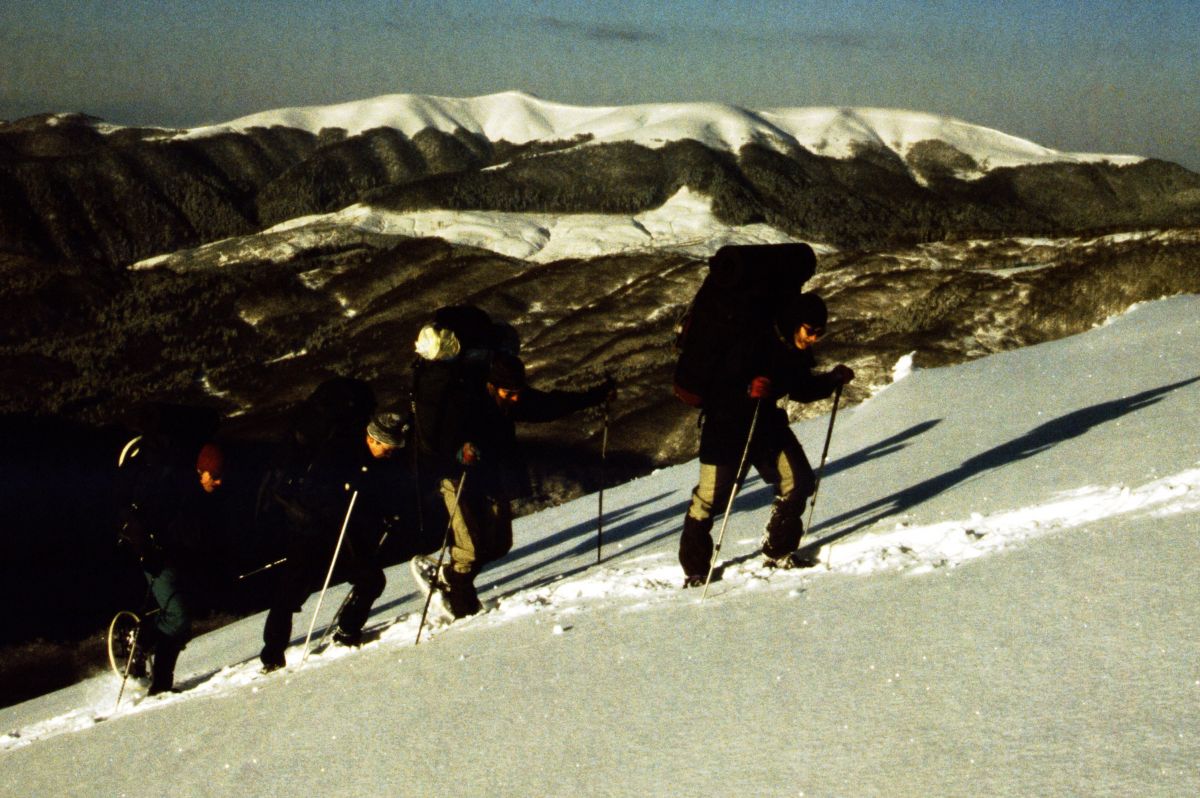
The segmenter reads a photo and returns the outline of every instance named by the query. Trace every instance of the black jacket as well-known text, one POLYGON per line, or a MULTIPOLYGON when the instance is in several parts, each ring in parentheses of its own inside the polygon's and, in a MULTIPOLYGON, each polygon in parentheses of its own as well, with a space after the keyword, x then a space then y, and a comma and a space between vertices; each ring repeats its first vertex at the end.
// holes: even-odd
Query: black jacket
POLYGON ((556 390, 547 392, 528 387, 521 391, 519 400, 502 408, 487 391, 486 382, 478 370, 457 361, 424 361, 416 367, 413 391, 416 438, 423 471, 436 479, 458 479, 464 469, 458 458, 464 444, 471 443, 482 454, 479 463, 472 467, 470 480, 476 488, 495 498, 510 499, 528 495, 530 488, 527 466, 521 457, 517 443, 515 423, 535 423, 553 421, 603 401, 610 388, 602 385, 588 391, 576 392, 556 390))
POLYGON ((183 469, 164 465, 147 468, 138 476, 131 499, 121 513, 120 539, 133 550, 147 572, 156 575, 166 568, 191 570, 212 558, 212 553, 224 546, 228 525, 227 508, 222 496, 204 493, 194 473, 183 469))
POLYGON ((730 376, 705 397, 700 450, 700 461, 712 464, 737 464, 745 447, 757 401, 748 395, 749 386, 756 377, 767 377, 771 382, 770 397, 762 400, 754 438, 756 446, 771 446, 788 428, 787 413, 775 403, 778 398, 785 396, 799 402, 811 402, 830 397, 839 383, 827 373, 814 374, 815 360, 811 350, 799 350, 772 327, 748 333, 733 344, 730 376))

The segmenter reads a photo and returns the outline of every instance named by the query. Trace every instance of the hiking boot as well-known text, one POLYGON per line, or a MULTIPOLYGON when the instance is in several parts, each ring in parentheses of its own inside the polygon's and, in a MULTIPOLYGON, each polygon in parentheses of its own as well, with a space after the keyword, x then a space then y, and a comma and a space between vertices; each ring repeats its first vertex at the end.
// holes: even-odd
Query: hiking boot
POLYGON ((774 558, 764 554, 763 566, 767 568, 779 570, 788 570, 810 568, 818 564, 819 560, 815 552, 802 549, 778 558, 774 558))
POLYGON ((333 635, 332 639, 335 644, 347 647, 358 647, 362 645, 363 641, 363 635, 361 631, 354 632, 345 630, 339 627, 337 631, 333 635))
POLYGON ((684 590, 697 587, 703 587, 706 581, 707 574, 703 575, 685 575, 682 586, 684 590))
POLYGON ((448 608, 455 618, 461 618, 476 614, 483 608, 475 587, 473 574, 463 574, 455 571, 448 566, 444 566, 441 574, 442 592, 448 608))
POLYGON ((283 653, 269 652, 264 650, 260 655, 260 661, 262 664, 261 672, 265 674, 280 670, 286 666, 286 659, 283 653))

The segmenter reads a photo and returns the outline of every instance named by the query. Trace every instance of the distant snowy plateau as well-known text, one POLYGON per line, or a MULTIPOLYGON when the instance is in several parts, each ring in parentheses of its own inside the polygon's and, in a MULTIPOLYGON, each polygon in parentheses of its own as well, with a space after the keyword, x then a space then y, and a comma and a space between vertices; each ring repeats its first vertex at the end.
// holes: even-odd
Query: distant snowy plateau
MULTIPOLYGON (((684 103, 587 108, 546 102, 516 91, 475 98, 448 98, 401 94, 336 105, 273 110, 177 134, 186 139, 280 127, 318 134, 335 130, 352 137, 374 129, 393 129, 409 137, 431 129, 448 134, 465 131, 490 141, 521 145, 578 141, 577 148, 625 141, 652 148, 689 139, 717 151, 733 153, 752 143, 784 154, 799 148, 828 158, 849 159, 870 148, 888 151, 907 164, 925 147, 953 153, 951 172, 959 180, 975 180, 998 168, 1060 163, 1131 165, 1145 160, 1139 156, 1060 152, 1008 134, 947 117, 901 110, 862 108, 781 108, 756 111, 712 103, 684 103)), ((232 249, 223 243, 222 263, 256 256, 286 260, 298 252, 320 247, 329 239, 331 229, 344 226, 386 235, 427 236, 539 262, 659 249, 677 250, 703 257, 728 243, 779 243, 801 239, 765 223, 732 225, 713 215, 711 199, 684 186, 659 207, 636 214, 428 210, 397 212, 360 202, 332 213, 299 217, 276 225, 232 249)), ((194 253, 160 255, 134 264, 133 269, 180 264, 194 253)), ((929 183, 921 169, 909 167, 916 184, 929 183)), ((806 238, 824 252, 830 247, 806 238)))
POLYGON ((593 144, 627 141, 653 146, 688 138, 715 149, 733 152, 752 142, 784 151, 798 146, 831 158, 851 157, 859 145, 879 145, 905 158, 917 144, 931 140, 942 141, 975 160, 979 174, 993 168, 1041 163, 1106 161, 1125 165, 1143 160, 1136 156, 1062 153, 998 131, 943 116, 899 110, 864 108, 780 108, 755 111, 717 103, 670 103, 604 107, 573 106, 543 101, 518 91, 473 98, 453 98, 399 94, 337 105, 273 110, 185 132, 186 137, 203 137, 225 132, 280 126, 313 132, 338 128, 353 136, 374 128, 393 128, 409 136, 430 128, 453 134, 460 129, 492 140, 519 144, 584 139, 593 144))

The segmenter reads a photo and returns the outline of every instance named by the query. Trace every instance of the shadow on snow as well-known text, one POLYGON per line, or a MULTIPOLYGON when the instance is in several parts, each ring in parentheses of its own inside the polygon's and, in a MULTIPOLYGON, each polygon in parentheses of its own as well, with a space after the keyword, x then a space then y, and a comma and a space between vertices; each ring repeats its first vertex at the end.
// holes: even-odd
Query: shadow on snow
POLYGON ((1077 437, 1102 424, 1115 420, 1161 401, 1166 394, 1200 380, 1196 377, 1126 397, 1098 404, 1072 412, 1038 426, 1020 437, 969 458, 956 468, 818 524, 814 529, 837 529, 809 545, 815 548, 838 540, 894 514, 902 513, 940 494, 987 472, 1036 455, 1058 444, 1077 437))

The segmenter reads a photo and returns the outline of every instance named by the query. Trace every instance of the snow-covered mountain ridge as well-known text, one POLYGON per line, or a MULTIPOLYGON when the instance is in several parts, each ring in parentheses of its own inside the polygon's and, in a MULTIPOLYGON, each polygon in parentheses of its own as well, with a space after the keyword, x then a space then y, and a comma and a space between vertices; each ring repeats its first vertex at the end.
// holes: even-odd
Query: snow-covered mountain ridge
POLYGON ((992 129, 937 114, 878 108, 779 108, 756 110, 713 103, 673 103, 602 107, 568 106, 512 92, 469 99, 397 94, 335 105, 278 109, 188 130, 115 126, 82 114, 32 117, 0 126, 0 149, 12 155, 0 167, 13 186, 0 197, 0 216, 11 249, 45 261, 93 263, 114 267, 362 204, 381 211, 632 216, 657 209, 685 188, 711 200, 711 216, 730 226, 768 225, 784 236, 846 248, 871 249, 967 236, 1052 235, 1195 226, 1200 218, 1200 176, 1174 164, 1133 156, 1062 152, 992 129), (70 187, 62 192, 43 191, 45 184, 70 187))
POLYGON ((750 109, 719 103, 670 103, 599 107, 564 105, 513 91, 471 98, 456 98, 409 94, 395 94, 333 105, 275 109, 188 131, 185 136, 198 137, 259 127, 283 126, 315 133, 328 129, 341 129, 353 136, 374 128, 391 128, 410 136, 428 128, 451 134, 458 130, 516 144, 584 139, 593 144, 626 141, 652 146, 689 138, 715 149, 737 152, 744 144, 757 143, 782 151, 800 146, 817 154, 837 158, 851 157, 860 146, 883 147, 907 160, 916 144, 939 140, 972 159, 978 172, 1002 167, 1061 162, 1131 164, 1144 160, 1137 156, 1062 152, 989 128, 944 116, 897 109, 831 107, 750 109))

